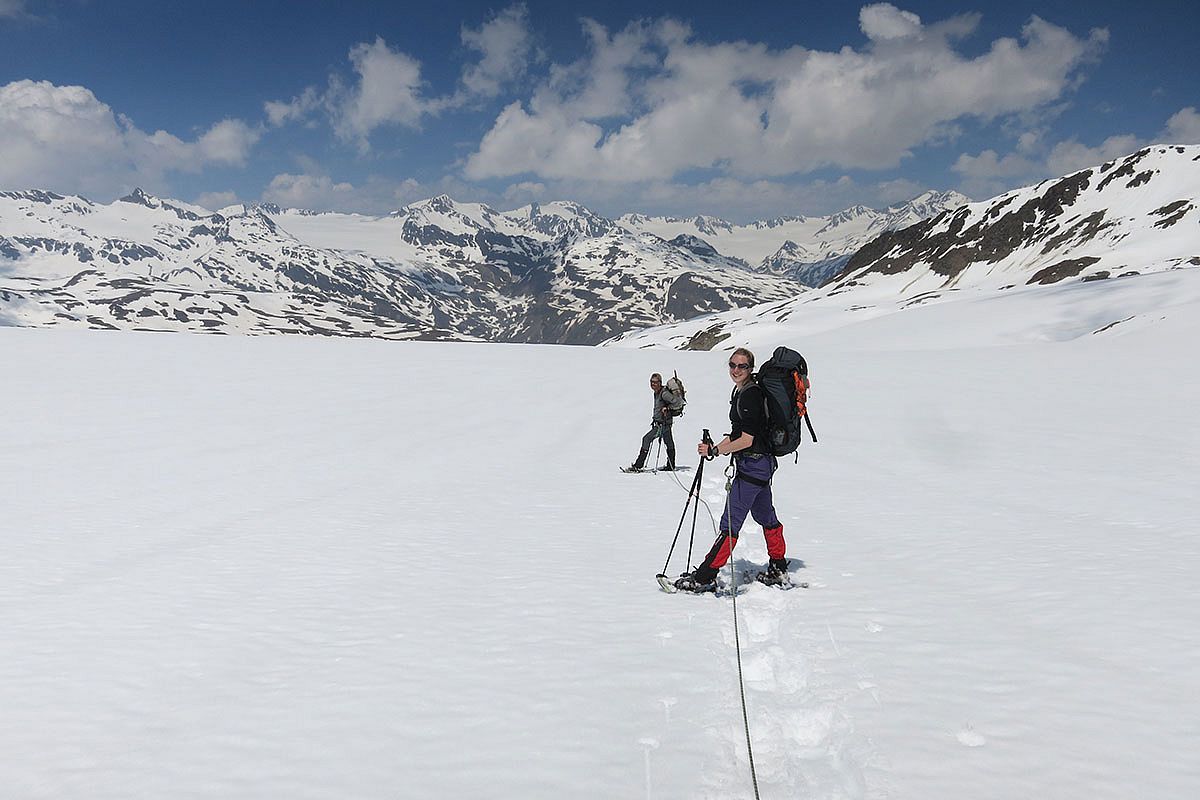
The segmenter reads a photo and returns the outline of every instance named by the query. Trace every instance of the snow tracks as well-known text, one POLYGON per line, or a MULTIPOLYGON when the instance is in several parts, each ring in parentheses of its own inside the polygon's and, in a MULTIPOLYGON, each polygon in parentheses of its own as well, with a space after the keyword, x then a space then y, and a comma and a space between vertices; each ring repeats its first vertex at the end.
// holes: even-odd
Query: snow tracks
MULTIPOLYGON (((736 564, 740 589, 736 601, 747 714, 759 791, 762 798, 824 798, 845 800, 872 797, 866 773, 875 756, 870 745, 855 729, 849 710, 850 698, 870 691, 872 685, 853 670, 824 625, 806 617, 808 590, 798 588, 785 591, 752 582, 762 563, 739 559, 736 564)), ((675 724, 694 723, 705 728, 707 744, 703 767, 688 795, 723 800, 754 797, 738 681, 732 598, 726 585, 716 596, 674 596, 673 601, 696 603, 700 607, 691 618, 688 636, 709 635, 711 659, 701 688, 678 703, 691 713, 675 713, 675 724)), ((668 797, 674 790, 647 785, 649 796, 668 797)), ((669 751, 672 737, 670 727, 656 744, 669 751)))

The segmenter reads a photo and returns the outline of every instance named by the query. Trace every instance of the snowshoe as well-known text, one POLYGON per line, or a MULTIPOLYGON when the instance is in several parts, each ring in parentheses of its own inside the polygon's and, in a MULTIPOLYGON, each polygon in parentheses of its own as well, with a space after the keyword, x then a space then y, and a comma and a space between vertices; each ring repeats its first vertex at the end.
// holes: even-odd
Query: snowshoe
POLYGON ((758 572, 755 576, 755 580, 760 583, 786 590, 794 588, 809 588, 809 583, 802 581, 794 581, 787 567, 787 559, 773 559, 766 570, 758 572))
POLYGON ((706 581, 701 577, 697 577, 695 572, 690 573, 685 573, 673 582, 673 586, 675 590, 697 594, 716 592, 717 586, 715 576, 710 580, 706 581))
POLYGON ((783 588, 790 588, 792 583, 788 567, 788 562, 786 558, 771 559, 766 570, 758 572, 754 579, 765 585, 783 588))
POLYGON ((700 583, 690 576, 677 579, 674 583, 675 590, 695 594, 712 593, 716 593, 717 585, 715 581, 708 583, 700 583))
POLYGON ((790 578, 787 572, 781 572, 770 569, 758 572, 755 577, 756 581, 768 586, 773 586, 781 588, 790 588, 791 584, 790 578))

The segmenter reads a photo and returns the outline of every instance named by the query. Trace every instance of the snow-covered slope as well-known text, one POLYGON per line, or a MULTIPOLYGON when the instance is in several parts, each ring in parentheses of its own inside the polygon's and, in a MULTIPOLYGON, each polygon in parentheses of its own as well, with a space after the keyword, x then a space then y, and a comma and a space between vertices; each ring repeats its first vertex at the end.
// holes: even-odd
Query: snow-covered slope
MULTIPOLYGON (((0 794, 7 798, 227 800, 385 798, 753 798, 738 689, 732 597, 665 595, 656 588, 693 473, 621 475, 648 421, 647 373, 677 370, 688 384, 689 408, 675 427, 684 462, 702 427, 724 430, 729 386, 724 354, 296 337, 193 337, 0 328, 3 512, 0 516, 0 794), (446 375, 470 376, 469 391, 447 386, 446 375)), ((754 762, 762 798, 975 800, 1189 798, 1200 783, 1197 753, 1200 541, 1194 482, 1200 471, 1200 380, 1192 364, 1200 330, 1200 270, 1179 270, 1129 279, 1055 285, 968 302, 929 305, 859 323, 855 313, 825 320, 823 335, 801 314, 738 340, 765 355, 778 340, 800 345, 813 367, 812 416, 821 440, 782 465, 773 486, 796 576, 812 588, 785 593, 750 584, 736 600, 754 762), (1082 294, 1110 297, 1094 321, 1135 318, 1091 335, 1037 341, 969 336, 991 308, 1013 324, 1075 318, 1082 294), (1132 299, 1155 294, 1178 303, 1145 319, 1132 299)), ((742 573, 766 562, 761 535, 748 525, 735 554, 742 573)), ((705 469, 701 495, 715 516, 724 496, 720 461, 705 469)), ((701 509, 692 560, 712 542, 712 523, 701 509)), ((680 570, 689 546, 685 527, 669 569, 680 570)))
POLYGON ((107 205, 45 192, 0 193, 0 318, 11 324, 244 333, 300 333, 383 337, 589 344, 630 329, 795 295, 804 288, 785 278, 755 274, 718 253, 628 232, 571 204, 556 204, 507 216, 480 204, 459 204, 444 196, 409 206, 385 218, 305 212, 269 206, 232 207, 215 214, 138 192, 107 205))
POLYGON ((749 337, 782 324, 801 336, 835 328, 850 336, 845 319, 866 321, 926 306, 967 303, 973 314, 943 333, 947 345, 973 340, 1029 341, 1087 336, 1106 326, 1149 323, 1181 299, 1159 288, 1177 283, 1148 279, 1158 273, 1200 272, 1200 146, 1157 146, 1101 166, 949 211, 907 228, 883 234, 856 252, 835 280, 798 298, 732 311, 617 337, 619 345, 704 349, 749 337), (1055 311, 1028 316, 1017 310, 1045 307, 1055 311), (1020 303, 1005 303, 1009 295, 1021 295, 1020 303))
POLYGON ((849 208, 826 217, 784 217, 742 225, 735 225, 715 217, 703 216, 688 218, 655 217, 633 214, 621 216, 618 222, 629 229, 650 232, 667 239, 683 234, 703 239, 724 254, 742 259, 761 271, 794 277, 811 286, 820 285, 820 281, 829 277, 828 263, 851 254, 884 231, 899 229, 971 201, 957 192, 937 192, 929 191, 908 202, 881 211, 860 206, 849 208))
POLYGON ((921 223, 880 236, 853 254, 834 290, 870 286, 872 296, 906 294, 974 287, 1001 288, 1017 284, 1050 284, 1069 278, 1098 279, 1163 270, 1200 263, 1200 146, 1155 146, 1099 166, 941 214, 921 223))

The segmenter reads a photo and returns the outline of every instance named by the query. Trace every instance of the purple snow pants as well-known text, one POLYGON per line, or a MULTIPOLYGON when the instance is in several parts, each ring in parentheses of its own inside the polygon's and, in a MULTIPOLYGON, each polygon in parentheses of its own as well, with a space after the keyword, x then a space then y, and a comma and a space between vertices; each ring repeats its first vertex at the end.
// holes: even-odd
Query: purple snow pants
POLYGON ((749 480, 740 479, 744 476, 764 482, 769 482, 777 466, 777 460, 772 456, 762 456, 757 458, 744 457, 737 459, 737 476, 733 482, 725 509, 720 520, 720 529, 722 533, 737 535, 748 514, 763 528, 770 529, 780 526, 773 504, 771 485, 760 486, 749 480))
POLYGON ((703 583, 715 578, 717 570, 726 563, 731 554, 741 528, 748 514, 763 528, 769 557, 773 559, 785 557, 786 545, 783 535, 783 527, 777 518, 769 482, 778 463, 773 456, 763 456, 758 458, 743 457, 737 460, 737 476, 732 484, 727 502, 720 520, 720 534, 695 574, 701 577, 703 583), (762 486, 744 478, 748 477, 766 483, 762 486))

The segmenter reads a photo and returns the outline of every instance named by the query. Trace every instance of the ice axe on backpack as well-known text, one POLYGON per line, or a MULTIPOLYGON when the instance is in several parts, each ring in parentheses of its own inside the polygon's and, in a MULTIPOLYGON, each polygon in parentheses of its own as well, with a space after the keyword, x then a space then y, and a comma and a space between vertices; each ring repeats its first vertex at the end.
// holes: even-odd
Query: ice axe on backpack
MULTIPOLYGON (((700 500, 700 489, 702 485, 704 462, 715 458, 710 455, 701 457, 693 480, 688 492, 688 497, 684 507, 682 515, 662 570, 655 578, 664 591, 671 593, 677 591, 666 572, 685 520, 690 505, 693 515, 691 530, 691 536, 689 540, 688 565, 690 566, 697 517, 700 500)), ((703 442, 711 447, 714 443, 708 429, 703 429, 703 442)))

